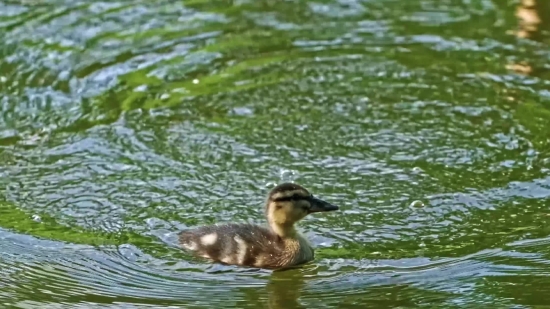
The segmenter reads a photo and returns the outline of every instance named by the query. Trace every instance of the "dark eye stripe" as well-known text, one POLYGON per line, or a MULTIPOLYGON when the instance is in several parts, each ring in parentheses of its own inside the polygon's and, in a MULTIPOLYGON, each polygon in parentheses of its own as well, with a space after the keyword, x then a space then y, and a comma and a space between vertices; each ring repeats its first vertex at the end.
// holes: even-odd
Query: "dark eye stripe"
POLYGON ((294 194, 294 195, 282 197, 275 199, 274 200, 274 201, 279 202, 285 201, 300 200, 306 200, 310 197, 308 197, 298 194, 294 194))

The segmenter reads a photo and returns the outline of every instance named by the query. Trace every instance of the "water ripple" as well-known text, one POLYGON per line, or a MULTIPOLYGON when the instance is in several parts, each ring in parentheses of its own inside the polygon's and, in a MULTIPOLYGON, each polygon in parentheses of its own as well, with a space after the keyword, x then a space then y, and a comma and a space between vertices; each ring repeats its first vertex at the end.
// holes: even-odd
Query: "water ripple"
POLYGON ((519 308, 543 304, 548 298, 547 204, 549 178, 547 106, 548 94, 547 6, 536 0, 532 9, 486 1, 445 2, 429 1, 214 1, 118 1, 110 2, 45 0, 39 3, 6 1, 0 3, 0 126, 0 275, 0 301, 10 306, 54 308, 216 306, 287 308, 348 308, 360 303, 380 307, 446 306, 455 307, 492 305, 519 308), (341 206, 340 212, 305 219, 301 227, 317 248, 317 261, 298 270, 274 273, 205 263, 177 249, 176 231, 213 222, 264 222, 262 204, 271 184, 288 180, 302 183, 318 195, 341 206), (532 24, 524 16, 535 14, 540 22, 532 24))

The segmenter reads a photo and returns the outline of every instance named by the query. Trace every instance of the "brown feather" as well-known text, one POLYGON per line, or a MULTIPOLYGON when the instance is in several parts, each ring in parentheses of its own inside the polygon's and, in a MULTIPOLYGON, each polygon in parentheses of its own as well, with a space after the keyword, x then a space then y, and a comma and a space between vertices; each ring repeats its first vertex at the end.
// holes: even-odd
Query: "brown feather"
POLYGON ((298 239, 283 239, 269 229, 255 225, 247 224, 226 224, 220 225, 206 226, 191 230, 184 231, 179 234, 179 238, 181 245, 191 250, 197 255, 220 263, 263 268, 279 268, 289 264, 295 265, 306 262, 313 257, 313 252, 306 242, 298 239), (201 240, 203 236, 216 234, 216 241, 211 244, 203 244, 201 240), (241 239, 246 246, 245 254, 241 252, 236 237, 241 239), (301 250, 311 251, 311 256, 300 254, 301 250), (245 257, 241 260, 238 258, 241 253, 245 257))
POLYGON ((308 241, 295 230, 294 224, 305 217, 309 213, 312 206, 327 205, 332 206, 326 211, 338 209, 337 207, 315 198, 304 188, 299 185, 291 183, 284 183, 272 189, 266 201, 266 215, 270 228, 247 224, 230 224, 205 226, 190 230, 182 231, 179 235, 179 240, 182 246, 197 255, 219 263, 272 269, 283 268, 302 264, 314 260, 314 252, 308 241))

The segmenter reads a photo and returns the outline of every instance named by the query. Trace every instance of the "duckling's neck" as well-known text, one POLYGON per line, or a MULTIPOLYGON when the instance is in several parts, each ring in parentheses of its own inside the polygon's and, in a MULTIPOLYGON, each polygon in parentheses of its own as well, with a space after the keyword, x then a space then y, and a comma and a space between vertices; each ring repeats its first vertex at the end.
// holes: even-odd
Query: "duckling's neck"
POLYGON ((313 248, 307 239, 299 233, 296 229, 294 225, 288 225, 272 224, 274 223, 270 224, 272 232, 279 236, 284 246, 282 252, 283 259, 287 259, 287 262, 292 265, 297 264, 301 264, 309 261, 314 258, 314 253, 313 248))
POLYGON ((279 236, 284 239, 287 238, 293 239, 297 238, 298 233, 297 232, 295 228, 294 224, 289 225, 285 225, 279 224, 272 222, 270 222, 270 227, 273 232, 279 236))

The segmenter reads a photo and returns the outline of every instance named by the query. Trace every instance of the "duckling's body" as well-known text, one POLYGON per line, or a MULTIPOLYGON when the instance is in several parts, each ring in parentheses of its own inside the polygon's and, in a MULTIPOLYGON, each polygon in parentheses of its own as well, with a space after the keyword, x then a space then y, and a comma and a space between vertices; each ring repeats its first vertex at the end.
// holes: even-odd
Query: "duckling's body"
POLYGON ((296 231, 294 224, 310 213, 316 212, 337 210, 337 207, 314 197, 305 189, 297 184, 285 183, 276 187, 270 192, 266 205, 266 213, 270 228, 249 224, 231 224, 206 226, 191 230, 180 232, 180 242, 182 246, 198 255, 216 262, 234 265, 273 269, 294 266, 309 262, 314 259, 314 251, 306 238, 296 231))
POLYGON ((207 226, 180 234, 180 241, 184 247, 195 252, 200 256, 220 263, 244 266, 249 266, 261 268, 278 268, 290 265, 298 265, 309 261, 314 258, 313 250, 306 240, 299 235, 282 238, 268 229, 260 226, 249 224, 226 224, 224 225, 207 226))

